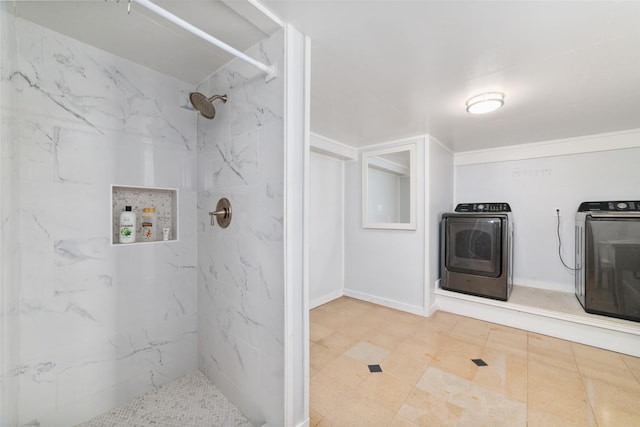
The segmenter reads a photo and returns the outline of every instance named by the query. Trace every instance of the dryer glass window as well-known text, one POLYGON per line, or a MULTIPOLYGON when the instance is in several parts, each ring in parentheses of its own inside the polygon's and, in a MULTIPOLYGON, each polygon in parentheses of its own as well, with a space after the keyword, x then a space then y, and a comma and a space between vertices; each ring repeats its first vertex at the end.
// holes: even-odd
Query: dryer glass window
POLYGON ((472 229, 473 230, 463 230, 457 233, 455 237, 455 256, 458 258, 463 258, 490 261, 492 260, 492 236, 485 231, 472 229))
POLYGON ((494 277, 499 277, 501 273, 501 261, 502 249, 501 245, 502 221, 497 218, 448 218, 449 223, 446 230, 448 246, 446 250, 446 266, 448 270, 457 272, 494 277))

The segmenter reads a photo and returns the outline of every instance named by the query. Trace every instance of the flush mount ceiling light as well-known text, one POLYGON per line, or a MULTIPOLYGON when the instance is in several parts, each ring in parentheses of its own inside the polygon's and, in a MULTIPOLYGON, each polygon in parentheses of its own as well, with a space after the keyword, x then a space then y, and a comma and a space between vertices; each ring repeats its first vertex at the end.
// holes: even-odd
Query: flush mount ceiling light
POLYGON ((504 105, 504 94, 499 92, 488 92, 472 97, 466 101, 466 111, 472 114, 485 114, 496 110, 504 105))

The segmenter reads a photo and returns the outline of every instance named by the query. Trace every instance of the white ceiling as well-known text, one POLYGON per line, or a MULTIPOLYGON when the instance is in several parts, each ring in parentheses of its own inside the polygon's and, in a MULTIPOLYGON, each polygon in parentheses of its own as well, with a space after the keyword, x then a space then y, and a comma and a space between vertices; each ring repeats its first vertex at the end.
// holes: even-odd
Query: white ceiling
MULTIPOLYGON (((424 133, 430 133, 457 152, 592 134, 640 128, 640 2, 636 1, 508 1, 394 1, 262 0, 262 5, 312 39, 311 131, 320 135, 356 147, 424 133), (506 94, 504 107, 491 115, 473 116, 465 112, 465 99, 484 91, 501 91, 506 94)), ((195 85, 232 57, 166 23, 135 10, 127 17, 125 0, 65 2, 19 2, 18 15, 195 85)), ((242 8, 246 0, 157 1, 161 6, 242 51, 274 29, 252 25, 232 10, 242 8)))

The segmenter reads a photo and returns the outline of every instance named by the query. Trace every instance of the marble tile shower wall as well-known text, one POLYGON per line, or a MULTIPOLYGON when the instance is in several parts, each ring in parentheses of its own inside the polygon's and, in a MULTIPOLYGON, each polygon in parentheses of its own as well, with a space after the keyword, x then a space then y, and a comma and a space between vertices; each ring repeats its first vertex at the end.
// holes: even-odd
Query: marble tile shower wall
MULTIPOLYGON (((217 113, 214 121, 198 118, 199 189, 198 198, 198 265, 199 367, 233 403, 255 424, 284 425, 284 247, 283 234, 284 200, 284 75, 266 83, 263 74, 252 67, 235 60, 201 84, 199 90, 210 96, 214 94, 228 94, 228 103, 216 105, 217 113), (214 209, 219 197, 227 197, 232 203, 233 218, 229 228, 210 227, 208 212, 214 209)), ((284 32, 281 31, 247 52, 266 63, 277 63, 279 70, 284 70, 284 32)))
MULTIPOLYGON (((16 94, 4 85, 4 81, 0 79, 0 369, 0 426, 14 426, 17 422, 17 409, 18 379, 13 373, 19 365, 18 353, 19 341, 19 305, 20 261, 18 244, 19 238, 18 158, 17 153, 18 144, 17 139, 18 130, 15 107, 17 98, 16 94)), ((17 48, 14 28, 15 20, 9 11, 13 4, 3 1, 0 5, 0 38, 2 45, 0 52, 0 76, 7 75, 5 71, 14 68, 17 61, 17 48)))
POLYGON ((197 141, 195 113, 188 107, 189 85, 17 18, 18 62, 14 69, 2 71, 3 90, 12 90, 20 99, 20 186, 21 292, 19 366, 12 372, 19 380, 19 425, 69 426, 103 412, 155 386, 197 368, 197 311, 196 156, 197 141), (180 242, 117 246, 111 246, 110 184, 179 188, 180 242))

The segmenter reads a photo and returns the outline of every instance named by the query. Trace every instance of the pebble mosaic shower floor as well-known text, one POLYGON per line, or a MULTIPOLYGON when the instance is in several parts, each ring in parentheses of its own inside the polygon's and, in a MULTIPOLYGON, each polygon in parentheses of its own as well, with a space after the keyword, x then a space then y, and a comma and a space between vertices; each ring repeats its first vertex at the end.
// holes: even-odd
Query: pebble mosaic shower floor
POLYGON ((201 372, 197 371, 166 384, 138 397, 127 403, 78 426, 77 427, 212 427, 254 427, 201 372))

